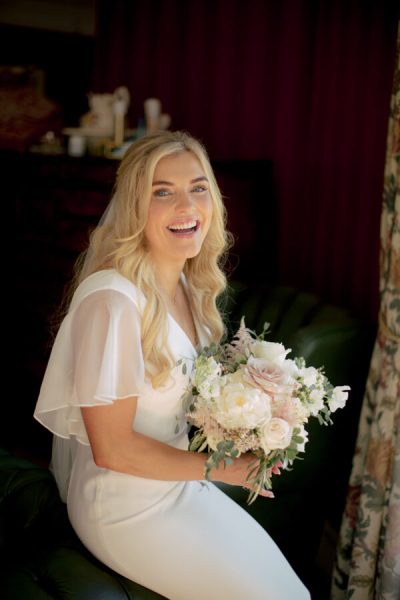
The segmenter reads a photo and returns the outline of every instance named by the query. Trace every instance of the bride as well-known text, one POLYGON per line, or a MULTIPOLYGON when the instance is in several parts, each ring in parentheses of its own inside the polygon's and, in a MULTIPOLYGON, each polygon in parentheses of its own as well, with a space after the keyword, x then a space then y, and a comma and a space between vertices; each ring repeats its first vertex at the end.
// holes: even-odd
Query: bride
MULTIPOLYGON (((73 284, 68 310, 59 327, 33 416, 54 434, 52 468, 74 530, 91 553, 115 571, 172 600, 309 600, 309 593, 265 530, 213 483, 203 484, 206 455, 188 451, 188 433, 181 397, 189 382, 177 361, 194 359, 201 346, 220 340, 225 328, 215 302, 227 283, 219 264, 228 245, 223 202, 204 147, 195 139, 184 132, 160 132, 143 137, 130 147, 119 166, 113 198, 91 238, 87 251, 82 255, 73 284)), ((249 488, 246 478, 252 456, 243 454, 230 465, 213 470, 212 480, 249 488)))

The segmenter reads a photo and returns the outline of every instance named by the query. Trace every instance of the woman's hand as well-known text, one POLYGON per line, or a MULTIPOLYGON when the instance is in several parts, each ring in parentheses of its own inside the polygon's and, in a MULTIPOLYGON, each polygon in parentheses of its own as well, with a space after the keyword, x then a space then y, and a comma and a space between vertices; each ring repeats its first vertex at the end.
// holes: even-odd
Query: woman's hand
MULTIPOLYGON (((221 464, 218 468, 211 471, 211 477, 213 480, 220 481, 227 484, 240 486, 251 491, 254 490, 254 483, 248 480, 249 473, 254 469, 258 469, 259 465, 259 461, 253 454, 247 453, 249 454, 244 454, 233 460, 231 464, 227 465, 221 464)), ((274 498, 273 491, 261 489, 258 494, 264 497, 274 498)), ((271 473, 280 474, 279 467, 281 465, 276 465, 271 469, 271 473)))

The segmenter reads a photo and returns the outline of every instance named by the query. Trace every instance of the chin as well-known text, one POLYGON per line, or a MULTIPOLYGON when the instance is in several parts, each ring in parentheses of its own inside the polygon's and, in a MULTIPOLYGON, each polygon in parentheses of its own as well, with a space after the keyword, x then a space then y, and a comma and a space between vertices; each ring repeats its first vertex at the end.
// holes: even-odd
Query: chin
POLYGON ((191 252, 188 252, 186 256, 186 259, 189 259, 194 258, 199 255, 201 251, 201 247, 196 249, 191 252))
POLYGON ((179 252, 174 253, 176 258, 182 259, 185 260, 196 257, 200 252, 201 250, 201 245, 195 247, 183 249, 179 252))

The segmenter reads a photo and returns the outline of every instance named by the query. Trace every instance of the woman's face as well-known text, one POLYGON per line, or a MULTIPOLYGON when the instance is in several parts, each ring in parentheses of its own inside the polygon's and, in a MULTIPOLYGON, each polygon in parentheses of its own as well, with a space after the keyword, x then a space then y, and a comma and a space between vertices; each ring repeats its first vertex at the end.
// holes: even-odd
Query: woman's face
POLYGON ((209 229, 212 213, 212 201, 209 189, 209 183, 203 170, 197 158, 191 151, 181 153, 164 157, 158 162, 154 174, 147 221, 144 232, 153 260, 161 266, 174 263, 181 269, 186 259, 194 257, 200 252, 203 241, 209 229))

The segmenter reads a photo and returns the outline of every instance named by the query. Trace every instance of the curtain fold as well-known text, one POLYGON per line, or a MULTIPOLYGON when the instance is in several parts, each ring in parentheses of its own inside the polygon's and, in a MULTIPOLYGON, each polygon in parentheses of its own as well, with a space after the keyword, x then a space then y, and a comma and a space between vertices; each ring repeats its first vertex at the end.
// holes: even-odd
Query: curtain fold
POLYGON ((400 29, 399 25, 396 64, 388 132, 380 238, 380 307, 378 332, 372 359, 360 418, 358 435, 345 510, 342 521, 331 593, 332 600, 399 600, 400 596, 400 188, 400 29))
MULTIPOLYGON (((379 246, 379 224, 387 124, 396 42, 396 23, 399 13, 398 0, 373 1, 347 0, 247 0, 98 0, 98 29, 94 84, 97 92, 112 92, 118 85, 127 85, 131 93, 130 121, 133 128, 143 113, 143 101, 150 96, 160 97, 164 111, 172 115, 172 129, 183 128, 203 140, 213 159, 269 159, 274 163, 275 196, 260 196, 259 203, 273 202, 279 212, 277 225, 266 223, 266 236, 273 226, 278 240, 275 255, 267 257, 281 283, 306 289, 334 303, 344 304, 375 320, 378 308, 379 246)), ((257 268, 255 276, 270 282, 270 270, 257 268)))

